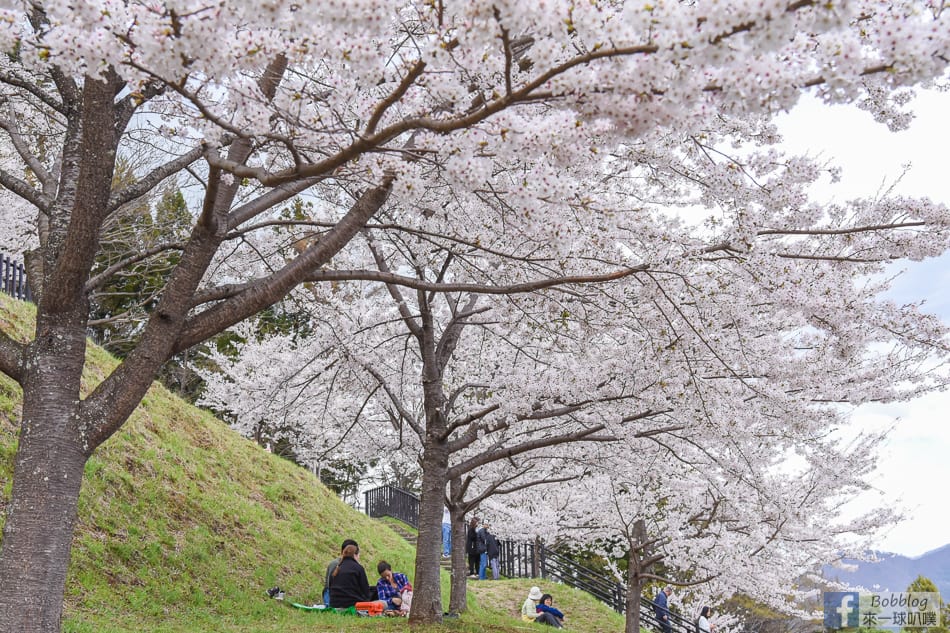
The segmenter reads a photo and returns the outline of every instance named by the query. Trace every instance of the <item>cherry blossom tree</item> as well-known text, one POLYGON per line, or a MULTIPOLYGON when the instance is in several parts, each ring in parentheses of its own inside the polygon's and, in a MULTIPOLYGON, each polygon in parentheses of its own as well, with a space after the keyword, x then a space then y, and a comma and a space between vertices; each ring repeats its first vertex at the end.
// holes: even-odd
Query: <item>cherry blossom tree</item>
MULTIPOLYGON (((780 232, 762 231, 751 238, 766 259, 781 258, 788 274, 797 265, 799 278, 840 288, 831 302, 827 292, 797 296, 795 305, 777 306, 763 299, 796 277, 763 277, 748 257, 734 257, 707 235, 708 227, 682 226, 655 218, 655 231, 666 230, 667 242, 713 245, 612 279, 587 277, 587 288, 553 276, 549 282, 506 287, 454 282, 457 292, 435 293, 453 287, 453 281, 491 270, 448 241, 402 237, 386 252, 378 240, 367 240, 390 302, 364 299, 382 294, 368 285, 356 292, 340 282, 331 292, 352 298, 336 302, 349 310, 330 328, 337 343, 316 342, 319 352, 294 351, 297 382, 319 391, 325 386, 299 369, 315 364, 345 366, 363 380, 328 380, 338 398, 347 384, 363 391, 347 400, 360 403, 357 416, 342 417, 347 431, 365 419, 360 436, 372 436, 378 450, 383 433, 400 434, 390 451, 416 451, 423 467, 421 530, 435 545, 444 498, 452 513, 459 545, 462 539, 461 516, 496 492, 514 492, 558 477, 545 470, 542 476, 511 458, 552 446, 603 440, 639 451, 642 443, 682 434, 681 443, 723 447, 730 454, 717 461, 742 461, 748 468, 733 477, 760 480, 775 466, 774 454, 819 451, 815 441, 840 419, 832 403, 910 397, 941 383, 927 372, 944 330, 934 320, 878 300, 884 283, 855 285, 854 268, 869 272, 887 258, 867 250, 862 267, 843 253, 835 242, 838 234, 866 232, 857 211, 867 206, 874 217, 890 212, 892 201, 855 207, 837 231, 810 230, 808 253, 835 248, 836 256, 796 255, 780 232), (795 420, 796 430, 764 445, 777 420, 795 420), (861 324, 849 332, 822 324, 845 323, 849 314, 860 314, 861 324), (460 291, 510 293, 502 302, 460 291), (416 276, 400 276, 389 271, 403 268, 416 276)), ((852 481, 854 463, 824 456, 828 480, 852 481)), ((638 604, 646 564, 631 557, 630 604, 638 604)), ((461 608, 464 591, 462 555, 455 556, 452 608, 461 608)), ((236 398, 230 409, 236 413, 251 408, 254 396, 242 396, 245 387, 225 386, 236 398)), ((241 359, 239 366, 271 368, 274 353, 257 353, 241 359)), ((438 558, 438 547, 420 548, 417 571, 438 558)), ((331 419, 310 417, 323 434, 338 433, 331 419)), ((878 225, 886 236, 901 228, 893 217, 878 225)), ((629 549, 635 552, 644 546, 627 531, 629 549)), ((526 259, 507 255, 508 272, 526 259)), ((316 392, 304 397, 294 390, 293 401, 309 403, 316 392)), ((546 262, 541 245, 531 244, 535 257, 546 262)), ((856 248, 879 249, 878 237, 856 248)), ((255 371, 230 371, 231 375, 260 375, 255 371)), ((798 249, 807 244, 804 238, 793 238, 798 249)), ((651 468, 637 462, 634 472, 651 468)))
MULTIPOLYGON (((945 249, 945 210, 923 202, 887 200, 824 210, 803 202, 797 168, 773 151, 751 160, 719 160, 717 152, 732 139, 766 141, 768 116, 792 106, 802 90, 813 90, 828 102, 857 102, 893 125, 901 125, 902 88, 938 78, 947 68, 949 30, 943 5, 930 1, 819 3, 815 2, 681 3, 468 2, 456 8, 436 2, 365 0, 343 3, 48 1, 0 6, 4 150, 18 162, 0 171, 0 185, 32 206, 38 246, 26 257, 37 302, 36 333, 27 343, 0 336, 0 369, 23 387, 23 409, 12 491, 0 552, 0 628, 27 632, 59 630, 70 543, 84 463, 125 422, 165 360, 278 302, 300 283, 390 277, 380 271, 334 270, 333 261, 381 209, 399 209, 399 224, 380 228, 423 235, 435 231, 478 249, 496 234, 515 244, 547 243, 563 257, 537 264, 548 270, 544 278, 612 275, 615 257, 591 255, 624 244, 622 273, 638 270, 645 301, 675 306, 662 278, 690 280, 678 294, 716 293, 727 266, 744 264, 742 279, 760 282, 728 288, 756 309, 729 318, 770 320, 820 296, 825 303, 798 323, 808 350, 852 358, 869 340, 865 324, 880 314, 858 300, 845 321, 832 307, 883 259, 930 256, 945 249), (130 257, 126 265, 168 250, 180 254, 136 343, 114 372, 87 394, 81 388, 90 294, 107 276, 91 276, 103 225, 121 206, 141 198, 175 175, 191 195, 192 233, 130 257), (305 246, 275 267, 232 271, 222 260, 235 244, 282 222, 299 224, 305 246), (702 234, 674 230, 672 212, 699 204, 718 209, 702 234), (155 147, 165 157, 116 185, 116 160, 155 147), (278 205, 304 192, 320 202, 314 222, 280 216, 278 205), (683 267, 707 263, 697 278, 683 267)), ((943 335, 909 310, 891 310, 889 324, 900 345, 851 386, 842 377, 816 397, 856 399, 901 389, 876 385, 919 359, 905 350, 943 335)), ((704 331, 701 348, 713 353, 719 342, 766 347, 768 342, 731 336, 740 329, 712 312, 682 317, 672 308, 643 323, 639 349, 681 349, 678 334, 704 331)), ((791 373, 730 365, 727 373, 748 389, 782 393, 791 373)), ((429 623, 442 617, 437 584, 422 590, 412 620, 429 623)), ((535 268, 498 265, 498 282, 531 284, 535 268)), ((680 383, 699 377, 660 371, 671 402, 680 383)), ((836 364, 792 362, 793 370, 834 375, 836 364)), ((729 415, 728 398, 703 403, 720 421, 729 415)), ((432 280, 412 283, 428 292, 432 280)))
MULTIPOLYGON (((573 380, 567 370, 573 352, 580 353, 582 342, 566 330, 558 349, 539 335, 545 321, 560 329, 560 320, 539 312, 519 318, 512 309, 499 316, 476 294, 405 292, 392 282, 384 303, 370 289, 354 293, 341 283, 333 291, 353 298, 336 302, 340 313, 324 337, 312 337, 292 350, 287 338, 250 343, 236 363, 219 358, 224 375, 208 375, 209 388, 204 401, 235 416, 246 435, 251 430, 239 420, 257 422, 261 409, 273 409, 278 417, 294 416, 301 421, 298 442, 305 444, 315 434, 320 445, 344 446, 365 458, 416 460, 423 466, 419 526, 421 535, 440 530, 443 503, 449 507, 456 530, 455 579, 451 603, 460 609, 465 604, 461 520, 468 508, 489 496, 528 486, 535 469, 517 463, 519 456, 547 447, 577 442, 612 441, 613 437, 600 434, 604 427, 591 411, 600 405, 629 399, 615 394, 575 396, 570 393, 573 380), (497 469, 476 497, 465 499, 472 472, 503 461, 507 467, 497 469), (277 394, 267 405, 258 404, 260 390, 277 394), (273 370, 281 348, 290 361, 273 370), (316 378, 330 366, 333 378, 316 378), (446 481, 459 483, 448 496, 446 481), (580 419, 577 414, 586 410, 591 419, 580 419), (528 328, 536 330, 532 338, 524 335, 528 328), (365 295, 374 299, 370 305, 361 300, 365 295), (348 403, 349 412, 339 406, 340 402, 348 403), (276 372, 277 381, 266 379, 276 372)), ((440 538, 420 536, 414 585, 425 597, 428 568, 438 569, 440 538)), ((382 274, 388 274, 391 265, 375 241, 370 246, 382 274)), ((438 267, 446 279, 453 277, 447 258, 438 267)), ((432 270, 413 257, 418 271, 432 270)), ((400 241, 403 252, 413 252, 405 239, 400 241)), ((496 292, 515 292, 512 287, 496 286, 496 292)), ((553 305, 553 316, 561 315, 563 307, 553 305)))
POLYGON ((847 555, 863 555, 873 538, 899 518, 892 510, 880 507, 855 518, 840 517, 840 507, 856 493, 867 488, 866 475, 874 468, 876 451, 885 435, 860 436, 843 447, 838 434, 797 440, 802 457, 789 461, 788 437, 760 443, 722 437, 696 430, 690 439, 682 433, 666 434, 662 439, 624 454, 600 449, 591 474, 560 494, 564 497, 558 527, 583 542, 613 545, 602 552, 610 562, 623 557, 627 562, 626 574, 616 573, 626 584, 626 631, 638 631, 641 593, 647 583, 670 584, 688 589, 688 609, 696 613, 701 604, 716 604, 737 593, 784 612, 800 615, 804 590, 799 590, 801 577, 819 575, 821 566, 847 555))

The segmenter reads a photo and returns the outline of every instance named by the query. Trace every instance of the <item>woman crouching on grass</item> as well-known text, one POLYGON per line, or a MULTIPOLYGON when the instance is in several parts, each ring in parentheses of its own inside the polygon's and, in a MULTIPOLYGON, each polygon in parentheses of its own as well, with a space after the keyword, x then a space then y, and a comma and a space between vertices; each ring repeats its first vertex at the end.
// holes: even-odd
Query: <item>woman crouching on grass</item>
POLYGON ((411 595, 412 588, 405 574, 393 572, 389 563, 382 559, 377 566, 377 570, 380 577, 376 586, 379 600, 386 602, 385 610, 396 611, 408 611, 406 591, 411 595))

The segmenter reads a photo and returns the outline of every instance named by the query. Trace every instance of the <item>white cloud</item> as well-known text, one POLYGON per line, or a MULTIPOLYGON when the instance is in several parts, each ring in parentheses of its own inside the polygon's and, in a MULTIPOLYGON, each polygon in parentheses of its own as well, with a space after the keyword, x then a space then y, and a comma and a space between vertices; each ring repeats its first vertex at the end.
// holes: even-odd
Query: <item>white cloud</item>
POLYGON ((882 451, 878 471, 871 481, 878 492, 864 495, 855 501, 855 506, 869 506, 875 503, 889 503, 906 509, 907 519, 889 531, 879 545, 880 549, 910 556, 916 556, 946 544, 949 540, 947 526, 950 521, 950 507, 943 492, 950 474, 950 426, 944 423, 944 412, 950 411, 950 392, 928 394, 911 402, 886 405, 870 405, 859 409, 853 422, 864 427, 881 428, 897 423, 882 451))
MULTIPOLYGON (((911 105, 917 115, 909 130, 893 133, 873 121, 869 114, 852 107, 829 107, 809 99, 779 121, 786 147, 797 152, 826 158, 844 169, 840 184, 820 183, 813 192, 819 199, 845 199, 876 194, 882 187, 892 185, 908 163, 911 168, 894 190, 901 194, 924 196, 950 205, 950 175, 947 171, 946 153, 950 150, 950 125, 946 119, 950 109, 950 93, 923 92, 911 105)), ((853 421, 864 428, 883 428, 899 420, 882 454, 878 471, 872 482, 879 493, 864 495, 855 501, 855 506, 891 503, 906 508, 908 519, 888 532, 879 545, 881 549, 914 557, 950 542, 950 505, 940 493, 950 479, 950 426, 946 422, 950 408, 950 392, 931 394, 908 403, 860 407, 853 421)), ((889 296, 899 302, 926 301, 924 308, 940 316, 946 323, 950 316, 950 254, 906 266, 906 273, 898 280, 889 296)))

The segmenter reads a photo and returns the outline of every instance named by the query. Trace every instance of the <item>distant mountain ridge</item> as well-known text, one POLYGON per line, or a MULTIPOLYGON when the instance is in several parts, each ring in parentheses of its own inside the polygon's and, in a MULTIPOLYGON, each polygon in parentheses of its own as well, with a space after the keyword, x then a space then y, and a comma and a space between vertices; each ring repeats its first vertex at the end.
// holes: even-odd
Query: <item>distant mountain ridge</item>
POLYGON ((882 552, 875 552, 878 561, 870 562, 845 559, 847 565, 857 565, 857 570, 850 571, 826 565, 822 571, 825 578, 838 580, 855 587, 861 587, 869 591, 906 591, 910 583, 920 575, 927 577, 935 583, 944 602, 950 602, 950 543, 914 558, 897 554, 882 552))

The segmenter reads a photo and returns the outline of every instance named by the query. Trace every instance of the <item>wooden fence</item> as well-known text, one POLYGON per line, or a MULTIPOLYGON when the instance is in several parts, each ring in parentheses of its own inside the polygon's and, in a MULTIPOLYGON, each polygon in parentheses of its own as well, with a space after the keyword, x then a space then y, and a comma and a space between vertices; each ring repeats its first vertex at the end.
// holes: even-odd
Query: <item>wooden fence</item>
POLYGON ((8 255, 0 253, 0 291, 12 296, 17 299, 32 302, 33 298, 28 284, 24 266, 22 263, 13 259, 8 255))

